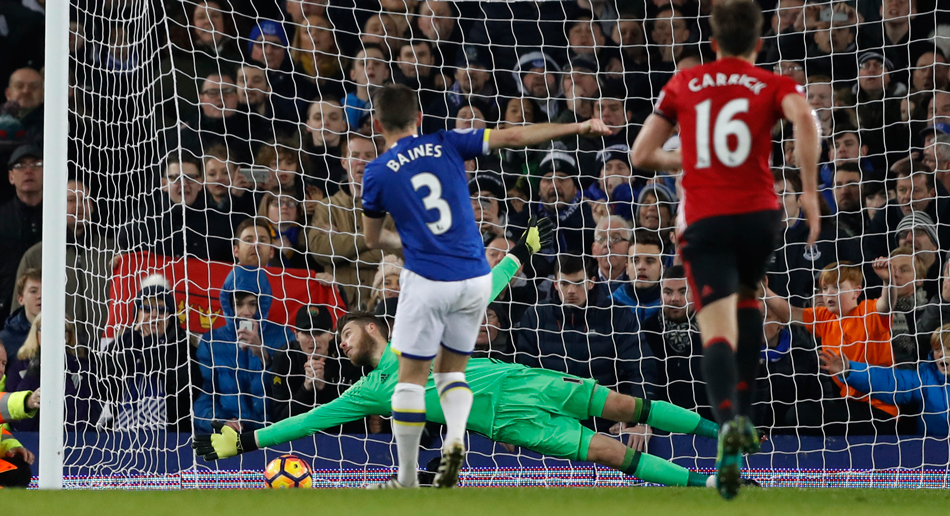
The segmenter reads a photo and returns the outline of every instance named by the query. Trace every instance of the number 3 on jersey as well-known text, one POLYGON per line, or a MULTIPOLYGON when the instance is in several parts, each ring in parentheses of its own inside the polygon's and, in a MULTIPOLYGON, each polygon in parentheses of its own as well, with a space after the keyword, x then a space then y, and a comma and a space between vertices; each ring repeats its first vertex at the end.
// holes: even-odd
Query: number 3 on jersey
POLYGON ((441 198, 442 192, 442 186, 438 177, 431 173, 427 172, 423 172, 412 177, 411 182, 414 190, 418 191, 423 187, 428 187, 430 193, 423 199, 423 203, 426 210, 436 209, 439 213, 439 219, 434 222, 427 223, 427 226, 434 235, 441 235, 450 229, 453 221, 451 209, 449 205, 445 200, 441 198))
MULTIPOLYGON (((745 98, 737 98, 725 104, 719 111, 712 130, 713 149, 718 160, 727 167, 736 167, 743 164, 751 152, 752 136, 747 125, 741 120, 732 118, 738 114, 748 112, 749 106, 749 100, 745 98), (737 142, 736 148, 732 150, 729 145, 729 135, 735 135, 737 142)), ((710 141, 711 100, 708 99, 696 105, 696 168, 705 168, 711 166, 710 141)))

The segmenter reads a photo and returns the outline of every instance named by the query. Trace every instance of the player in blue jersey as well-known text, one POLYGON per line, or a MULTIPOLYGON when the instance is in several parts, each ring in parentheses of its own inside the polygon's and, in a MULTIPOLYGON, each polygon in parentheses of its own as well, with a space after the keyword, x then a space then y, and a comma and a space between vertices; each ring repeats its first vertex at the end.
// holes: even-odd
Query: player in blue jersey
POLYGON ((385 136, 387 151, 365 167, 362 192, 365 241, 370 248, 402 249, 406 266, 400 277, 399 305, 392 334, 392 349, 399 357, 398 380, 392 399, 393 433, 396 439, 399 464, 397 476, 381 486, 391 488, 415 486, 419 444, 425 421, 425 387, 431 367, 446 425, 442 459, 435 481, 437 487, 455 487, 465 453, 464 434, 473 398, 464 373, 489 300, 491 285, 490 270, 471 204, 464 162, 498 148, 524 148, 568 135, 603 136, 610 131, 599 118, 576 124, 538 124, 501 130, 466 130, 442 131, 429 135, 418 135, 422 117, 415 92, 403 85, 389 84, 374 96, 375 129, 385 136), (399 235, 383 229, 383 217, 390 213, 399 235))

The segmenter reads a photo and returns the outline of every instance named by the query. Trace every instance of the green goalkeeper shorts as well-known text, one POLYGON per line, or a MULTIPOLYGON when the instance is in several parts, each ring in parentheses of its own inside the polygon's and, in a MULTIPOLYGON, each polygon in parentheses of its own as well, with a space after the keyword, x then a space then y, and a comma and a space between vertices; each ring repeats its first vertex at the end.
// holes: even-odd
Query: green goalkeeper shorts
POLYGON ((600 385, 594 379, 585 379, 554 371, 538 369, 527 369, 504 379, 500 400, 496 408, 492 438, 497 441, 520 446, 545 455, 569 459, 586 461, 590 442, 596 432, 580 424, 591 416, 601 417, 610 390, 600 385))

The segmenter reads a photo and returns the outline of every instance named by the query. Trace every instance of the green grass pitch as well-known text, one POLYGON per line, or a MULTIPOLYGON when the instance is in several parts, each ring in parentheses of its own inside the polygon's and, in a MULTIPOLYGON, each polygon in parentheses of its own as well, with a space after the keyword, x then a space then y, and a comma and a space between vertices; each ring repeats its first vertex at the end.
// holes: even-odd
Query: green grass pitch
POLYGON ((493 488, 471 488, 447 491, 424 490, 385 492, 352 489, 304 490, 208 490, 131 492, 127 491, 69 491, 57 492, 10 490, 0 491, 0 510, 5 514, 42 515, 139 516, 152 515, 251 516, 309 514, 324 516, 377 515, 389 516, 442 514, 483 516, 510 514, 520 516, 635 514, 663 516, 775 516, 794 515, 816 516, 950 514, 950 490, 868 489, 745 489, 733 502, 722 501, 712 489, 692 488, 493 488))

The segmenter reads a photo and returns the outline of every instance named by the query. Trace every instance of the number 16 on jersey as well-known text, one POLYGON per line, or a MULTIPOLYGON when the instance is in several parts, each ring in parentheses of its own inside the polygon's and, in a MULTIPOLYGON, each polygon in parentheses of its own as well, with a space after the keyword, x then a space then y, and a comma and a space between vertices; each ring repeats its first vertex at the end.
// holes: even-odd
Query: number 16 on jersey
POLYGON ((745 98, 737 98, 730 101, 723 106, 716 117, 715 124, 711 126, 711 112, 712 100, 708 99, 696 105, 696 168, 706 168, 712 165, 710 151, 710 132, 712 133, 713 149, 718 160, 724 165, 730 167, 736 167, 742 165, 748 157, 752 146, 752 135, 746 123, 739 119, 734 118, 737 114, 749 112, 749 100, 745 98), (735 150, 729 147, 729 136, 735 136, 737 143, 735 150))

